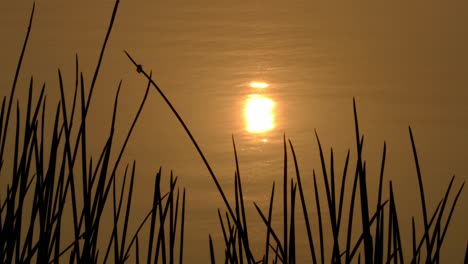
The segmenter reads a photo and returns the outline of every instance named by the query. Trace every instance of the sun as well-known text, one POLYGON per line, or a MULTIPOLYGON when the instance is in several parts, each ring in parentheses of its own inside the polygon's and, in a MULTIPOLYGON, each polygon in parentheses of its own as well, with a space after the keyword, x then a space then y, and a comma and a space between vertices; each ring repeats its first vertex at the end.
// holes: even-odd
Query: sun
POLYGON ((251 133, 262 133, 271 130, 275 127, 275 121, 273 109, 274 109, 275 103, 274 101, 263 95, 253 94, 247 98, 244 110, 244 115, 246 122, 246 130, 251 133))

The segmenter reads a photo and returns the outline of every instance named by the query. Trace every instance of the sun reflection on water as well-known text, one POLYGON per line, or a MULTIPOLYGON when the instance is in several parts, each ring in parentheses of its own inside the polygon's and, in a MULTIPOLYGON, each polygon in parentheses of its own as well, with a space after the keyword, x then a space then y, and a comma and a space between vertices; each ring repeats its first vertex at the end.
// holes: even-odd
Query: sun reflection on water
POLYGON ((275 117, 274 112, 275 102, 271 99, 266 96, 259 94, 250 94, 247 98, 245 103, 244 114, 246 125, 246 130, 250 133, 263 133, 272 130, 275 126, 275 117))
POLYGON ((256 88, 263 89, 268 87, 270 85, 264 82, 252 81, 254 82, 252 82, 248 85, 252 88, 256 88))

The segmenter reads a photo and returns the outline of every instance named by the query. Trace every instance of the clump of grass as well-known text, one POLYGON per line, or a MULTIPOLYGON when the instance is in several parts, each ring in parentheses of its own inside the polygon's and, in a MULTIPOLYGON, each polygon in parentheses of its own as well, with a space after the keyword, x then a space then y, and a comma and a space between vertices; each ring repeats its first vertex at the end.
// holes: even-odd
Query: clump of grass
POLYGON ((152 206, 134 233, 129 233, 129 227, 136 170, 136 163, 126 166, 121 187, 116 183, 121 159, 130 137, 146 101, 150 86, 148 86, 122 146, 115 146, 115 128, 117 120, 120 82, 116 93, 110 129, 97 159, 90 154, 87 118, 93 92, 117 10, 120 1, 116 1, 109 26, 87 96, 85 96, 85 83, 76 57, 74 96, 71 105, 66 101, 61 71, 58 69, 58 81, 61 100, 56 104, 51 127, 46 124, 48 110, 46 106, 45 85, 41 88, 38 98, 34 99, 33 92, 36 88, 31 77, 25 115, 20 104, 16 103, 16 115, 12 114, 16 86, 31 30, 34 12, 33 7, 27 32, 9 97, 3 98, 0 114, 0 177, 6 177, 8 169, 12 169, 11 178, 1 182, 8 182, 7 186, 2 186, 2 194, 0 198, 0 263, 55 263, 67 260, 72 263, 95 263, 111 261, 121 263, 131 260, 138 263, 141 257, 146 255, 148 263, 161 261, 165 263, 182 262, 185 213, 185 189, 181 192, 177 186, 177 178, 171 174, 168 188, 163 187, 161 170, 155 174, 152 206), (109 237, 102 231, 103 213, 107 207, 112 210, 112 231, 109 237), (143 228, 148 229, 149 238, 145 254, 141 254, 139 236, 143 228), (11 167, 4 166, 4 158, 7 153, 13 154, 11 167), (71 226, 72 240, 64 240, 66 229, 71 226), (9 123, 16 124, 14 134, 9 134, 9 123), (14 145, 12 151, 6 144, 13 139, 14 145), (102 248, 101 240, 108 240, 107 247, 102 248), (46 135, 51 135, 50 142, 46 135), (71 217, 63 216, 71 213, 71 217))
MULTIPOLYGON (((254 204, 266 228, 265 250, 262 256, 254 257, 250 247, 243 194, 237 154, 233 138, 233 142, 236 170, 234 176, 234 204, 229 203, 226 195, 204 154, 182 118, 157 84, 125 50, 126 55, 137 68, 138 73, 143 74, 169 106, 190 138, 206 166, 225 204, 227 212, 224 217, 220 210, 218 214, 224 241, 225 263, 269 263, 270 258, 275 263, 296 263, 296 195, 299 188, 300 208, 303 214, 312 263, 323 263, 329 258, 332 263, 351 263, 363 259, 365 263, 404 263, 403 245, 400 230, 392 181, 389 181, 389 199, 383 200, 383 181, 386 158, 386 145, 384 141, 379 181, 377 201, 375 207, 370 204, 368 192, 366 162, 362 156, 364 136, 360 134, 356 104, 353 99, 357 159, 352 180, 351 197, 344 198, 350 155, 348 150, 339 187, 336 181, 333 148, 330 153, 329 170, 327 166, 324 153, 317 133, 316 137, 321 163, 321 168, 326 196, 325 203, 320 201, 320 192, 317 186, 315 169, 313 175, 315 201, 319 231, 319 240, 313 238, 312 227, 314 223, 309 214, 296 156, 292 142, 284 137, 284 165, 282 210, 283 208, 282 230, 275 230, 271 223, 275 190, 274 182, 267 217, 255 202, 254 204), (324 224, 328 219, 332 232, 331 240, 333 245, 331 252, 325 252, 324 224), (295 178, 288 175, 288 157, 287 140, 293 156, 295 171, 295 178), (353 222, 355 214, 359 214, 361 218, 361 225, 357 228, 353 222), (343 213, 344 205, 350 208, 347 218, 343 213), (321 211, 321 206, 328 209, 328 218, 321 211), (357 241, 352 241, 352 234, 359 234, 357 241), (357 206, 361 212, 354 211, 357 206), (343 244, 342 237, 347 238, 343 244), (344 201, 350 201, 347 206, 344 201)), ((428 214, 417 152, 411 128, 409 130, 419 186, 423 221, 423 238, 416 237, 414 218, 412 224, 412 249, 410 263, 420 263, 421 259, 426 263, 440 263, 440 251, 455 208, 465 183, 460 186, 453 199, 449 200, 454 179, 450 181, 444 196, 432 215, 428 214), (425 244, 425 251, 421 248, 425 244), (447 213, 447 205, 450 209, 447 213)), ((209 244, 211 262, 215 263, 214 245, 210 235, 209 244)))

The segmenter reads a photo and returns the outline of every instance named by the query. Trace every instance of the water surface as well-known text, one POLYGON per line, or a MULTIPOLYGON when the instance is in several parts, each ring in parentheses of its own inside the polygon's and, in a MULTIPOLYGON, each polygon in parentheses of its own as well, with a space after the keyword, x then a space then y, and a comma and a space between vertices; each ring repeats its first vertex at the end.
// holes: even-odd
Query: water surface
MULTIPOLYGON (((283 171, 283 134, 294 143, 305 182, 312 193, 311 176, 314 168, 319 172, 318 150, 314 130, 318 133, 326 151, 333 146, 339 170, 349 147, 355 156, 352 99, 356 97, 362 132, 366 135, 364 156, 368 159, 370 186, 376 186, 382 148, 385 139, 388 146, 386 179, 394 182, 404 233, 409 231, 412 214, 420 221, 419 199, 415 191, 417 182, 407 127, 411 125, 414 131, 423 169, 426 191, 433 210, 453 174, 457 174, 456 184, 467 179, 468 119, 468 59, 467 4, 462 1, 427 1, 379 3, 368 1, 340 5, 315 1, 259 1, 240 3, 216 1, 173 1, 166 3, 151 1, 122 1, 105 58, 90 120, 94 124, 96 145, 102 141, 100 130, 109 120, 118 81, 123 80, 121 125, 122 138, 144 93, 145 81, 134 69, 122 52, 126 49, 147 71, 152 70, 154 78, 177 108, 199 142, 227 191, 233 193, 234 160, 232 142, 234 136, 239 156, 241 173, 250 218, 260 223, 251 202, 256 201, 265 209, 273 180, 280 184, 283 171)), ((171 168, 189 192, 186 260, 206 260, 208 256, 208 233, 221 235, 217 220, 217 208, 222 206, 220 198, 200 159, 182 129, 161 99, 154 91, 150 96, 125 158, 137 161, 142 178, 137 179, 142 194, 149 193, 153 174, 161 165, 168 176, 171 168)), ((61 67, 72 88, 75 51, 79 56, 82 69, 90 82, 112 7, 112 1, 83 1, 73 4, 65 4, 59 1, 38 2, 30 44, 20 82, 23 88, 32 74, 38 82, 50 83, 48 93, 51 99, 57 98, 56 68, 61 67)), ((9 89, 29 13, 30 3, 1 3, 0 15, 2 42, 0 84, 2 97, 9 89)), ((468 219, 468 204, 464 192, 447 238, 445 258, 461 259, 465 249, 468 231, 462 223, 468 219)), ((142 208, 150 203, 147 196, 142 195, 135 200, 142 208)), ((264 226, 254 226, 251 232, 260 236, 264 226)))

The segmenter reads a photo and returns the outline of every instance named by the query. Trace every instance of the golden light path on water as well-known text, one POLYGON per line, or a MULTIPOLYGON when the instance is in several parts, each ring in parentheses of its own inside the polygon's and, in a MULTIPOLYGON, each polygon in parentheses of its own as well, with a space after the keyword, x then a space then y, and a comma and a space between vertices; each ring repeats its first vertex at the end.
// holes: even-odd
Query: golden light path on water
MULTIPOLYGON (((267 96, 257 92, 248 95, 245 101, 244 112, 244 116, 246 127, 247 132, 252 133, 259 134, 267 132, 271 130, 275 127, 275 115, 274 110, 275 106, 275 102, 267 96)), ((257 89, 266 89, 269 85, 264 82, 252 82, 248 85, 252 88, 257 89)))
POLYGON ((248 85, 252 88, 256 88, 263 89, 268 87, 270 85, 264 82, 260 82, 254 81, 252 82, 248 85))

